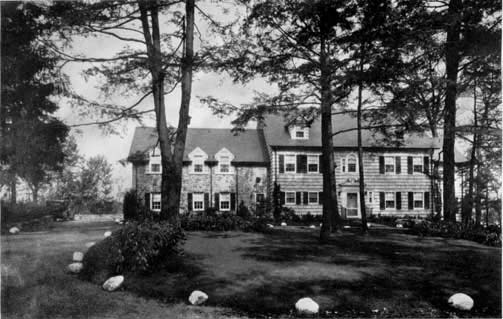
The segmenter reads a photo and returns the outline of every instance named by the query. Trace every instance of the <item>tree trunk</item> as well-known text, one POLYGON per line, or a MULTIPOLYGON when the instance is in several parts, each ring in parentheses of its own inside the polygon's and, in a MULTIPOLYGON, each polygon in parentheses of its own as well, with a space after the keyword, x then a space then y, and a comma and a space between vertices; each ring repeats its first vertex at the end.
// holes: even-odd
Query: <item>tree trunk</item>
POLYGON ((486 208, 485 223, 486 227, 489 226, 489 188, 487 184, 485 192, 485 210, 486 208))
POLYGON ((460 56, 459 52, 460 32, 460 26, 459 17, 462 3, 461 0, 451 0, 449 3, 448 14, 450 18, 447 28, 447 40, 445 46, 446 68, 447 83, 445 101, 443 151, 443 161, 444 165, 443 180, 444 187, 443 191, 444 209, 444 217, 446 220, 455 221, 456 217, 455 178, 455 164, 454 151, 455 139, 456 117, 457 79, 460 56))
POLYGON ((482 196, 482 192, 483 186, 480 180, 480 163, 478 163, 477 166, 477 181, 475 185, 475 225, 480 227, 481 223, 482 206, 481 204, 482 196))
MULTIPOLYGON (((463 223, 466 227, 470 223, 472 219, 472 215, 474 198, 473 194, 474 182, 474 170, 476 159, 476 152, 478 145, 478 134, 475 128, 474 132, 471 152, 470 156, 471 156, 470 160, 469 173, 468 186, 467 205, 463 207, 462 214, 463 223)), ((474 83, 474 103, 473 107, 474 121, 473 125, 476 128, 478 124, 477 119, 477 102, 476 91, 476 83, 474 83)))
POLYGON ((15 174, 12 174, 10 182, 10 203, 12 204, 16 204, 17 200, 17 179, 15 174))
POLYGON ((364 234, 368 233, 365 202, 365 188, 363 162, 362 133, 361 121, 362 113, 361 115, 362 107, 362 98, 363 82, 361 79, 363 71, 363 47, 362 49, 362 55, 360 58, 360 77, 358 89, 357 121, 357 134, 358 156, 359 182, 359 198, 361 214, 362 227, 362 231, 364 234))
POLYGON ((328 61, 324 40, 322 38, 320 52, 320 65, 321 73, 320 77, 321 95, 321 118, 322 140, 323 182, 323 205, 322 226, 320 232, 320 241, 325 242, 329 239, 331 230, 338 231, 340 217, 338 212, 337 193, 336 188, 334 159, 332 129, 332 116, 331 103, 332 99, 330 89, 330 79, 329 74, 333 71, 329 70, 328 61), (334 214, 334 222, 332 222, 332 214, 334 214))
POLYGON ((32 201, 35 203, 39 202, 38 201, 39 186, 37 185, 32 185, 30 186, 32 193, 32 201))

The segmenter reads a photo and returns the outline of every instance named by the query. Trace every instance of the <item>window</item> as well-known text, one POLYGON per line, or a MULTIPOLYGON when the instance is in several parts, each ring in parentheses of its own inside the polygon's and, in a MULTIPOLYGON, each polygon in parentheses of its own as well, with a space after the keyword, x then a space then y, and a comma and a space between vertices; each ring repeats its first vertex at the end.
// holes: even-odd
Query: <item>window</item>
POLYGON ((318 172, 319 162, 319 155, 311 156, 312 155, 308 156, 308 172, 318 172))
POLYGON ((223 211, 229 211, 230 209, 230 194, 228 193, 221 193, 219 198, 220 204, 220 210, 223 211))
POLYGON ((356 156, 351 154, 347 158, 347 165, 348 172, 356 172, 356 165, 357 161, 356 156))
POLYGON ((286 155, 285 158, 285 172, 295 172, 296 170, 296 156, 294 155, 286 155))
POLYGON ((202 193, 194 193, 193 196, 193 205, 194 211, 200 211, 204 210, 204 194, 202 193))
POLYGON ((196 173, 201 173, 203 172, 204 164, 204 160, 202 155, 194 155, 193 160, 193 172, 196 173))
POLYGON ((156 163, 151 163, 150 170, 151 173, 160 173, 161 171, 161 165, 156 163))
POLYGON ((222 173, 229 173, 230 171, 230 157, 228 156, 220 156, 219 161, 219 172, 222 173))
POLYGON ((285 203, 294 204, 295 204, 296 200, 296 199, 295 195, 296 196, 295 192, 286 192, 285 195, 285 203))
POLYGON ((152 193, 151 196, 151 210, 156 211, 160 211, 161 207, 161 194, 159 193, 152 193))
POLYGON ((157 146, 156 148, 154 148, 152 152, 151 157, 160 157, 161 155, 160 150, 157 146))
POLYGON ((308 200, 310 204, 317 204, 318 202, 318 192, 309 192, 308 195, 308 200))
POLYGON ((265 200, 265 194, 261 193, 257 193, 256 196, 256 203, 259 204, 263 203, 265 200))
POLYGON ((396 158, 387 156, 386 158, 385 156, 385 172, 388 173, 394 173, 395 171, 395 159, 396 158))
POLYGON ((296 130, 295 134, 296 138, 304 138, 304 131, 302 130, 296 130))
POLYGON ((418 173, 422 173, 423 171, 423 158, 419 157, 414 157, 413 160, 413 171, 418 173))
POLYGON ((308 139, 308 127, 298 126, 294 126, 290 128, 291 139, 308 139))
POLYGON ((415 192, 413 196, 414 202, 414 208, 423 208, 423 193, 419 192, 415 192))
POLYGON ((395 193, 391 192, 386 192, 385 195, 385 207, 388 208, 394 208, 395 206, 395 193))

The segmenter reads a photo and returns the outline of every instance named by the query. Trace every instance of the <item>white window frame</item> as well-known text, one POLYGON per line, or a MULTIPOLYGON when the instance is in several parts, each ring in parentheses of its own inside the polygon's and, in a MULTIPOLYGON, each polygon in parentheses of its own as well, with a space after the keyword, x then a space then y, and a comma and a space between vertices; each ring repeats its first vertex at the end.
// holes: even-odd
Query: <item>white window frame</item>
POLYGON ((296 204, 296 192, 285 192, 285 204, 296 204), (293 194, 293 201, 288 201, 288 194, 293 194))
POLYGON ((319 173, 319 155, 308 155, 307 158, 307 172, 312 174, 317 173, 319 173), (310 165, 316 165, 316 169, 315 171, 311 171, 310 169, 310 165))
POLYGON ((385 209, 392 209, 396 208, 396 193, 394 192, 385 192, 385 209), (389 206, 388 208, 388 202, 393 202, 393 206, 389 206), (391 201, 390 199, 391 197, 391 201))
POLYGON ((319 200, 318 196, 319 196, 318 192, 308 192, 308 204, 318 204, 319 200), (312 194, 316 195, 315 196, 315 201, 311 201, 312 198, 311 197, 312 194))
POLYGON ((202 155, 195 155, 193 156, 192 165, 192 173, 197 174, 204 174, 204 156, 202 155), (196 171, 196 166, 199 165, 201 166, 201 171, 196 171))
POLYGON ((358 171, 358 159, 356 155, 354 154, 348 154, 346 157, 346 169, 347 173, 356 174, 358 171), (354 159, 355 163, 355 169, 354 171, 350 171, 349 169, 349 165, 350 159, 354 159))
POLYGON ((419 210, 420 210, 424 209, 424 194, 421 192, 414 192, 413 195, 413 208, 419 210), (421 201, 421 206, 416 207, 416 201, 421 201), (420 198, 420 200, 418 199, 416 198, 420 198))
POLYGON ((294 126, 291 131, 292 137, 292 139, 300 140, 304 140, 308 139, 308 131, 307 133, 308 127, 296 126, 294 126), (298 131, 299 132, 302 132, 302 137, 297 136, 298 131))
MULTIPOLYGON (((161 193, 151 193, 150 196, 150 209, 157 212, 161 211, 161 193), (158 203, 158 208, 154 208, 154 203, 158 203), (158 197, 158 201, 156 200, 154 200, 154 198, 157 199, 158 197)), ((157 207, 157 204, 156 205, 157 207)))
POLYGON ((221 174, 232 174, 231 169, 231 161, 230 156, 226 156, 228 155, 219 157, 218 164, 218 172, 221 174), (223 171, 222 168, 223 165, 227 165, 227 171, 223 171))
POLYGON ((230 211, 231 203, 231 198, 230 193, 220 193, 219 198, 219 210, 222 211, 230 211), (222 203, 228 203, 228 207, 226 208, 222 207, 222 203), (227 200, 222 200, 225 198, 227 200))
POLYGON ((160 153, 160 149, 157 147, 150 152, 149 153, 149 160, 147 168, 147 173, 150 174, 162 174, 162 169, 160 153), (159 170, 153 170, 152 167, 154 165, 159 165, 159 170))
POLYGON ((384 168, 385 174, 390 174, 388 175, 396 174, 396 162, 395 157, 391 156, 384 156, 384 168), (387 170, 387 166, 392 166, 392 170, 390 171, 387 170))
POLYGON ((194 211, 204 211, 205 207, 204 206, 204 193, 193 193, 192 198, 192 206, 194 211), (201 202, 201 208, 196 208, 196 202, 201 202), (199 199, 200 197, 200 201, 199 199))
POLYGON ((415 156, 412 161, 412 168, 413 174, 422 174, 423 172, 423 159, 424 158, 415 156), (415 170, 416 166, 421 166, 420 171, 417 171, 415 170))
POLYGON ((284 157, 284 172, 287 173, 296 173, 296 168, 297 170, 296 163, 296 155, 294 154, 285 154, 284 157), (287 166, 288 164, 293 165, 293 170, 287 170, 287 166))

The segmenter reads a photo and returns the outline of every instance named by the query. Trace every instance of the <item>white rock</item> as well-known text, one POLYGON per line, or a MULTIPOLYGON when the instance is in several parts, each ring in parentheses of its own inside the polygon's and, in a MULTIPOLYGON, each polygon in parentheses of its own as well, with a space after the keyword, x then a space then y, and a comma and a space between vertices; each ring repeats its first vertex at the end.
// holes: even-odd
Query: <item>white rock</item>
POLYGON ((115 223, 119 224, 123 224, 123 220, 118 218, 117 218, 113 221, 115 221, 115 223))
POLYGON ((403 228, 403 225, 401 224, 396 224, 396 228, 403 228))
POLYGON ((372 225, 369 223, 367 223, 367 227, 370 228, 372 225))
POLYGON ((112 234, 112 232, 110 231, 106 231, 104 234, 104 236, 105 238, 111 236, 112 234))
POLYGON ((204 303, 208 298, 208 295, 201 291, 197 290, 194 290, 189 297, 189 302, 193 305, 200 305, 204 303))
POLYGON ((321 224, 320 222, 319 227, 322 227, 322 223, 321 224))
POLYGON ((84 254, 82 252, 78 252, 78 251, 73 253, 73 261, 76 262, 82 262, 84 254))
POLYGON ((452 295, 448 300, 449 305, 454 308, 461 310, 465 310, 467 311, 472 309, 474 305, 474 303, 473 299, 469 296, 463 293, 457 293, 453 295, 452 295))
POLYGON ((21 230, 17 227, 13 227, 9 229, 9 233, 12 234, 18 234, 20 231, 21 230))
POLYGON ((286 222, 282 222, 281 225, 282 226, 287 226, 287 223, 286 222))
POLYGON ((310 225, 309 228, 313 228, 313 229, 317 227, 314 225, 310 225))
POLYGON ((345 229, 349 229, 352 227, 348 225, 346 225, 342 227, 345 229))
POLYGON ((304 314, 308 315, 317 314, 319 311, 319 306, 315 301, 310 298, 301 298, 303 299, 299 299, 295 305, 296 311, 300 314, 304 314))
POLYGON ((84 245, 88 248, 89 248, 95 245, 95 242, 89 242, 84 245))
POLYGON ((80 262, 76 262, 69 264, 67 268, 69 272, 74 273, 80 273, 80 272, 83 268, 83 264, 80 262))
POLYGON ((270 224, 267 224, 267 227, 270 228, 274 228, 274 225, 270 224))
POLYGON ((113 291, 119 288, 122 284, 124 280, 124 277, 121 275, 117 276, 115 276, 110 278, 104 282, 103 287, 104 290, 109 291, 113 291))

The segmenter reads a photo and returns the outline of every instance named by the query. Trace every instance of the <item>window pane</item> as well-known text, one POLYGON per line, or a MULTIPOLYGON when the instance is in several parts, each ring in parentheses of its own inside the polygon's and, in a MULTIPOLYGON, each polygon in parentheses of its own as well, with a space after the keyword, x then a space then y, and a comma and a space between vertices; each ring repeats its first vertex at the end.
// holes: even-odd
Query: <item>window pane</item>
POLYGON ((356 172, 356 164, 354 163, 349 163, 348 166, 348 172, 356 172))
POLYGON ((225 173, 229 172, 229 164, 220 164, 220 172, 224 172, 225 173))
POLYGON ((203 172, 203 165, 201 164, 195 164, 194 167, 194 171, 197 172, 203 172))
POLYGON ((293 192, 287 192, 286 195, 286 202, 289 203, 295 203, 295 193, 293 192))
POLYGON ((304 136, 304 131, 296 131, 296 137, 301 138, 305 137, 304 136))
POLYGON ((310 192, 308 193, 309 203, 317 203, 318 201, 318 193, 316 192, 310 192))
POLYGON ((159 164, 151 164, 151 172, 160 172, 161 165, 159 164))
POLYGON ((421 173, 422 171, 422 165, 414 165, 413 168, 414 172, 418 172, 421 173))
POLYGON ((318 172, 318 164, 309 164, 308 167, 308 171, 311 172, 318 172))
POLYGON ((258 203, 262 203, 265 199, 265 195, 261 193, 257 193, 256 196, 256 202, 258 203))

